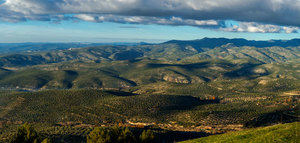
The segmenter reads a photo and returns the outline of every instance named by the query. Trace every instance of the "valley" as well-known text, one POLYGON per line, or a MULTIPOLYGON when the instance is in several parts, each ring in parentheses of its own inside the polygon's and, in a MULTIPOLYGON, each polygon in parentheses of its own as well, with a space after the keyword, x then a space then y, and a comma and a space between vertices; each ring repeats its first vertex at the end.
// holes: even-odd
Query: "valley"
POLYGON ((250 41, 243 39, 205 38, 200 40, 186 41, 180 41, 174 40, 159 44, 125 45, 100 45, 70 49, 38 51, 28 53, 0 54, 0 142, 8 142, 16 131, 17 127, 25 123, 30 123, 45 137, 57 142, 86 142, 87 135, 96 127, 102 127, 109 128, 114 126, 131 128, 132 132, 138 132, 148 129, 152 130, 158 139, 156 142, 175 142, 213 135, 202 141, 209 141, 214 135, 234 131, 242 131, 255 128, 288 123, 299 124, 300 58, 300 40, 296 39, 285 41, 250 41))

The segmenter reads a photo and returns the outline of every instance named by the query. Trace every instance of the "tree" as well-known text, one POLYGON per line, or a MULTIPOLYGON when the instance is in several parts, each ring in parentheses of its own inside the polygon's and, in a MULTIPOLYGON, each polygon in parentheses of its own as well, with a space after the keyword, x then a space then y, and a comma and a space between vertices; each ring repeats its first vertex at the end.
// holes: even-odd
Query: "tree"
POLYGON ((139 142, 144 143, 152 143, 154 139, 154 135, 152 131, 151 130, 143 131, 142 134, 137 134, 136 136, 132 133, 128 127, 126 128, 119 128, 116 126, 112 128, 95 128, 87 137, 87 143, 135 143, 139 142))
POLYGON ((95 128, 87 137, 87 143, 112 143, 114 142, 114 138, 116 138, 118 134, 118 131, 114 129, 108 130, 110 129, 99 128, 95 128))
POLYGON ((150 130, 146 130, 148 131, 144 130, 140 136, 140 142, 145 143, 152 143, 155 137, 152 131, 150 130))
POLYGON ((130 128, 119 128, 115 126, 116 127, 110 128, 95 128, 87 137, 87 143, 134 143, 137 141, 134 135, 129 129, 130 128))
POLYGON ((136 141, 134 134, 130 131, 128 127, 122 130, 120 136, 119 134, 118 142, 121 143, 135 143, 136 141))
POLYGON ((12 141, 10 142, 13 143, 37 143, 39 142, 39 138, 40 138, 38 134, 32 126, 33 125, 31 125, 27 123, 23 124, 22 126, 18 127, 17 132, 12 141))
POLYGON ((50 139, 46 138, 47 139, 45 139, 40 143, 51 143, 50 139))

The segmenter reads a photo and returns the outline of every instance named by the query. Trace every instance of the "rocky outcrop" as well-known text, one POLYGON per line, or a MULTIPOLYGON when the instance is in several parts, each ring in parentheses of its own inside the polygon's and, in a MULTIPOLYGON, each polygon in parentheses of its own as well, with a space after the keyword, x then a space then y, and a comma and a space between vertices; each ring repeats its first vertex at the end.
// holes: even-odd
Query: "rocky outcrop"
POLYGON ((165 81, 177 83, 185 83, 186 84, 191 82, 185 77, 180 75, 173 74, 175 75, 164 75, 163 78, 164 82, 165 81))

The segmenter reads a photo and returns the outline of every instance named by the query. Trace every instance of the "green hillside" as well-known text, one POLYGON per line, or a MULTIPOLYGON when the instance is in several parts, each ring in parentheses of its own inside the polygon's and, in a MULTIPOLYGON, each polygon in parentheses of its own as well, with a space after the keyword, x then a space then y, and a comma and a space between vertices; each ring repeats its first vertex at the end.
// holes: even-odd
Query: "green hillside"
POLYGON ((266 127, 250 129, 245 130, 241 131, 232 132, 220 135, 215 135, 198 139, 184 141, 181 143, 217 143, 226 142, 239 143, 243 142, 264 143, 269 143, 273 142, 280 143, 296 143, 300 141, 300 136, 299 132, 300 128, 300 124, 299 122, 295 122, 295 123, 282 124, 266 127))
POLYGON ((226 92, 221 96, 217 96, 218 92, 207 94, 212 91, 204 91, 198 90, 198 95, 183 95, 177 94, 173 95, 143 94, 139 95, 127 92, 108 90, 107 91, 86 89, 84 90, 50 90, 34 92, 6 92, 0 93, 0 111, 1 115, 0 120, 7 121, 29 122, 55 124, 61 122, 75 122, 98 125, 102 124, 123 122, 127 123, 128 121, 141 122, 163 123, 174 122, 174 126, 195 126, 234 125, 241 125, 249 127, 266 125, 274 123, 296 121, 298 112, 297 95, 293 96, 283 96, 279 95, 275 96, 273 92, 257 93, 236 93, 226 92))
MULTIPOLYGON (((214 91, 229 91, 235 90, 243 92, 253 92, 270 91, 268 92, 295 90, 299 87, 299 62, 278 63, 264 64, 252 63, 236 64, 229 61, 219 60, 190 63, 180 62, 168 62, 146 59, 142 59, 135 61, 118 61, 102 63, 63 63, 40 65, 13 69, 9 68, 4 68, 0 69, 0 88, 31 90, 42 89, 78 89, 82 88, 103 89, 129 89, 137 93, 149 93, 151 88, 151 93, 169 93, 172 88, 189 88, 189 90, 183 90, 189 92, 193 92, 194 88, 199 88, 196 86, 208 87, 214 91), (157 89, 165 85, 165 89, 157 89)), ((184 94, 181 92, 177 92, 173 94, 184 94)))

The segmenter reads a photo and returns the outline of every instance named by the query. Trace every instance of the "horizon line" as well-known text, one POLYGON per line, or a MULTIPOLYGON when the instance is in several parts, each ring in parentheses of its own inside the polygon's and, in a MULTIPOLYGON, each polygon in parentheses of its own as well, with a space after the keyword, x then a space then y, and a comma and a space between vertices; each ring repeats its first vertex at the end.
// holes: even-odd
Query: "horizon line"
MULTIPOLYGON (((71 43, 90 44, 116 44, 120 43, 133 44, 143 43, 156 44, 164 43, 170 41, 192 41, 206 39, 243 39, 249 41, 282 41, 297 40, 299 39, 300 41, 300 37, 298 38, 282 39, 277 39, 259 40, 243 38, 235 38, 217 37, 203 37, 205 38, 187 39, 189 40, 183 39, 127 39, 128 41, 110 41, 112 42, 106 41, 108 42, 102 41, 104 42, 98 41, 100 42, 94 41, 51 41, 47 42, 43 41, 39 42, 26 41, 22 42, 0 42, 0 44, 39 44, 49 44, 54 43, 52 44, 59 43, 63 43, 61 44, 67 43, 71 43)), ((125 38, 124 39, 120 38, 116 38, 116 40, 124 40, 125 38)), ((113 38, 101 38, 104 39, 111 39, 113 40, 113 38)))

